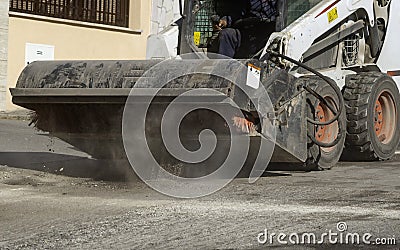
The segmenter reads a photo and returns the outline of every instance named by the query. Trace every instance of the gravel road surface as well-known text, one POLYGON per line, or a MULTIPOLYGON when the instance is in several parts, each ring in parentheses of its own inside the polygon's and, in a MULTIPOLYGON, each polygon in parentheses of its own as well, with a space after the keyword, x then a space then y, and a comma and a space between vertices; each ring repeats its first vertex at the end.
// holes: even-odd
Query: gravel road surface
POLYGON ((0 120, 0 249, 135 249, 173 249, 177 248, 196 249, 239 249, 271 247, 270 242, 260 243, 264 238, 266 230, 269 237, 274 234, 272 247, 285 249, 354 248, 375 248, 374 240, 385 240, 387 249, 400 249, 400 155, 388 162, 360 163, 341 163, 335 168, 329 171, 310 172, 278 171, 269 172, 255 184, 249 184, 247 179, 237 179, 217 193, 200 199, 186 200, 167 197, 154 191, 135 179, 129 181, 107 181, 96 178, 98 171, 110 171, 86 154, 63 142, 28 127, 28 122, 22 121, 0 120), (347 227, 343 234, 370 234, 371 245, 323 244, 287 245, 278 243, 277 234, 295 235, 314 234, 319 240, 324 233, 338 232, 338 222, 347 227))

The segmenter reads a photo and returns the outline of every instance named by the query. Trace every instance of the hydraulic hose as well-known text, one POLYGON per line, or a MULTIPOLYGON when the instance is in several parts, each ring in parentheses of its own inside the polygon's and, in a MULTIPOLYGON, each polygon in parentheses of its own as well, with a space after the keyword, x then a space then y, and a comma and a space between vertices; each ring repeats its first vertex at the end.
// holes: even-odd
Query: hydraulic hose
MULTIPOLYGON (((305 69, 310 72, 319 77, 329 85, 334 91, 338 97, 339 103, 339 107, 337 113, 335 108, 320 95, 313 90, 307 86, 303 86, 304 89, 312 95, 316 97, 316 98, 330 109, 335 116, 329 121, 325 122, 321 122, 313 120, 307 117, 308 122, 314 125, 320 126, 324 126, 329 125, 339 120, 339 118, 343 111, 344 101, 343 97, 340 91, 337 87, 334 82, 333 82, 327 77, 322 74, 316 70, 310 67, 299 61, 282 54, 269 50, 267 52, 264 56, 260 58, 260 62, 266 60, 271 56, 279 57, 295 64, 300 67, 305 69)), ((332 147, 336 145, 341 139, 343 135, 343 129, 339 121, 338 124, 339 129, 337 138, 333 141, 329 143, 325 143, 317 141, 315 137, 309 135, 309 138, 316 144, 321 147, 332 147)))

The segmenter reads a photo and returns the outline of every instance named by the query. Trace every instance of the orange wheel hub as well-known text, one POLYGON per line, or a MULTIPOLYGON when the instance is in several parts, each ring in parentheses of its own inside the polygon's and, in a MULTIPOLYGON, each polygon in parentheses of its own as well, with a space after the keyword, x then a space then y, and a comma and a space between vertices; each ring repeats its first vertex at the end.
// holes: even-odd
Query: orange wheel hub
POLYGON ((374 123, 375 132, 378 137, 381 135, 384 124, 383 113, 382 106, 379 100, 379 98, 376 102, 375 106, 374 123))
MULTIPOLYGON (((327 134, 326 126, 317 126, 316 129, 316 139, 320 142, 324 142, 327 137, 329 138, 329 136, 331 135, 327 134)), ((316 111, 316 116, 318 121, 321 122, 326 122, 326 115, 324 110, 320 103, 319 104, 316 111)))
POLYGON ((382 91, 378 97, 375 103, 373 118, 374 126, 375 133, 379 141, 385 144, 389 143, 393 138, 396 125, 395 123, 397 114, 396 111, 396 105, 392 96, 390 92, 386 91, 382 91))
MULTIPOLYGON (((331 143, 337 138, 339 130, 338 127, 338 122, 336 121, 328 125, 321 125, 315 126, 315 137, 318 142, 325 143, 331 143)), ((321 103, 319 103, 316 108, 315 115, 315 120, 323 123, 326 122, 331 121, 335 116, 331 110, 325 105, 321 103)), ((330 103, 333 107, 336 107, 334 100, 329 97, 325 97, 325 100, 330 103)), ((327 152, 332 151, 333 147, 329 148, 323 148, 321 149, 327 152)))

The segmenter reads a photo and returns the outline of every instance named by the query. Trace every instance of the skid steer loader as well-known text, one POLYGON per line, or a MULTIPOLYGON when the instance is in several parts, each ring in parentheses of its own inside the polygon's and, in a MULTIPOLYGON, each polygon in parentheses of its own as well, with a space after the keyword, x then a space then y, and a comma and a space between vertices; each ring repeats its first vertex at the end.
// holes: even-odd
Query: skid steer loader
MULTIPOLYGON (((223 100, 230 97, 242 114, 237 117, 232 117, 232 121, 239 129, 238 135, 252 137, 250 153, 261 151, 259 138, 269 138, 268 130, 272 127, 275 134, 272 162, 297 163, 300 169, 332 168, 340 159, 358 161, 387 160, 394 155, 400 139, 398 106, 399 102, 400 67, 397 29, 400 24, 400 2, 387 0, 278 0, 277 5, 278 12, 274 24, 274 32, 262 43, 256 45, 258 53, 249 53, 246 49, 256 41, 263 41, 263 30, 254 30, 259 20, 254 19, 245 20, 235 28, 243 33, 240 51, 234 58, 248 69, 258 73, 260 85, 267 91, 272 109, 263 113, 258 112, 263 102, 254 103, 264 97, 251 98, 248 93, 256 95, 258 86, 248 82, 247 71, 236 75, 237 84, 214 75, 192 74, 172 79, 157 93, 149 109, 145 129, 150 149, 157 161, 163 162, 170 157, 160 134, 161 119, 168 105, 180 95, 194 89, 212 89, 187 99, 196 104, 199 96, 210 105, 228 105, 223 100)), ((122 134, 122 118, 127 98, 139 102, 156 83, 151 81, 142 84, 137 95, 130 96, 131 90, 152 67, 163 63, 158 59, 137 61, 53 61, 32 63, 23 70, 15 88, 11 89, 14 104, 36 111, 33 120, 36 127, 64 140, 99 159, 112 158, 125 158, 122 134)), ((179 28, 179 57, 166 61, 168 68, 160 71, 159 76, 171 71, 189 68, 197 70, 223 68, 237 72, 226 65, 227 59, 207 58, 207 42, 213 33, 210 17, 217 14, 215 7, 219 0, 187 0, 181 4, 182 23, 179 28), (193 52, 195 59, 182 56, 193 52)), ((199 149, 198 134, 207 127, 216 131, 217 137, 229 141, 226 121, 209 110, 200 110, 187 115, 180 125, 181 142, 190 150, 199 149), (184 143, 186 139, 195 143, 184 143)), ((221 143, 210 158, 205 161, 206 166, 219 165, 227 144, 221 143)), ((247 162, 253 163, 249 155, 247 162)))

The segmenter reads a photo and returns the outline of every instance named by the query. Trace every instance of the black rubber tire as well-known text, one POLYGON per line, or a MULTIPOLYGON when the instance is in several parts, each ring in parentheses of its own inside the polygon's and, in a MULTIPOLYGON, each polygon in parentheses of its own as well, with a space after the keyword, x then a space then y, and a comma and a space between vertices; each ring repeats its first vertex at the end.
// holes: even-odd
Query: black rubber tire
POLYGON ((398 105, 400 102, 400 95, 396 84, 392 78, 386 74, 379 72, 365 72, 350 76, 346 80, 346 84, 343 93, 345 100, 347 116, 347 132, 344 152, 342 158, 343 160, 352 161, 364 161, 387 160, 394 156, 396 150, 400 140, 400 133, 399 129, 400 123, 400 116, 398 112, 398 105), (390 94, 395 106, 395 115, 390 117, 390 123, 394 125, 394 131, 390 133, 391 140, 382 143, 375 132, 374 121, 375 117, 375 106, 379 96, 384 91, 390 94))
MULTIPOLYGON (((316 138, 316 126, 309 122, 307 123, 308 139, 308 159, 305 165, 307 170, 323 170, 331 168, 337 164, 342 154, 345 140, 346 116, 344 104, 342 101, 342 111, 337 122, 333 123, 338 129, 337 133, 335 137, 339 136, 339 140, 335 146, 329 148, 329 149, 321 147, 315 143, 309 138, 313 137, 316 138)), ((327 98, 332 102, 338 111, 340 102, 339 98, 334 90, 330 85, 320 78, 316 76, 308 76, 300 78, 306 81, 306 85, 315 91, 326 99, 327 98)), ((316 97, 308 93, 306 98, 307 104, 307 116, 313 120, 316 120, 316 109, 320 102, 316 97)), ((340 92, 339 88, 336 90, 340 92)))

